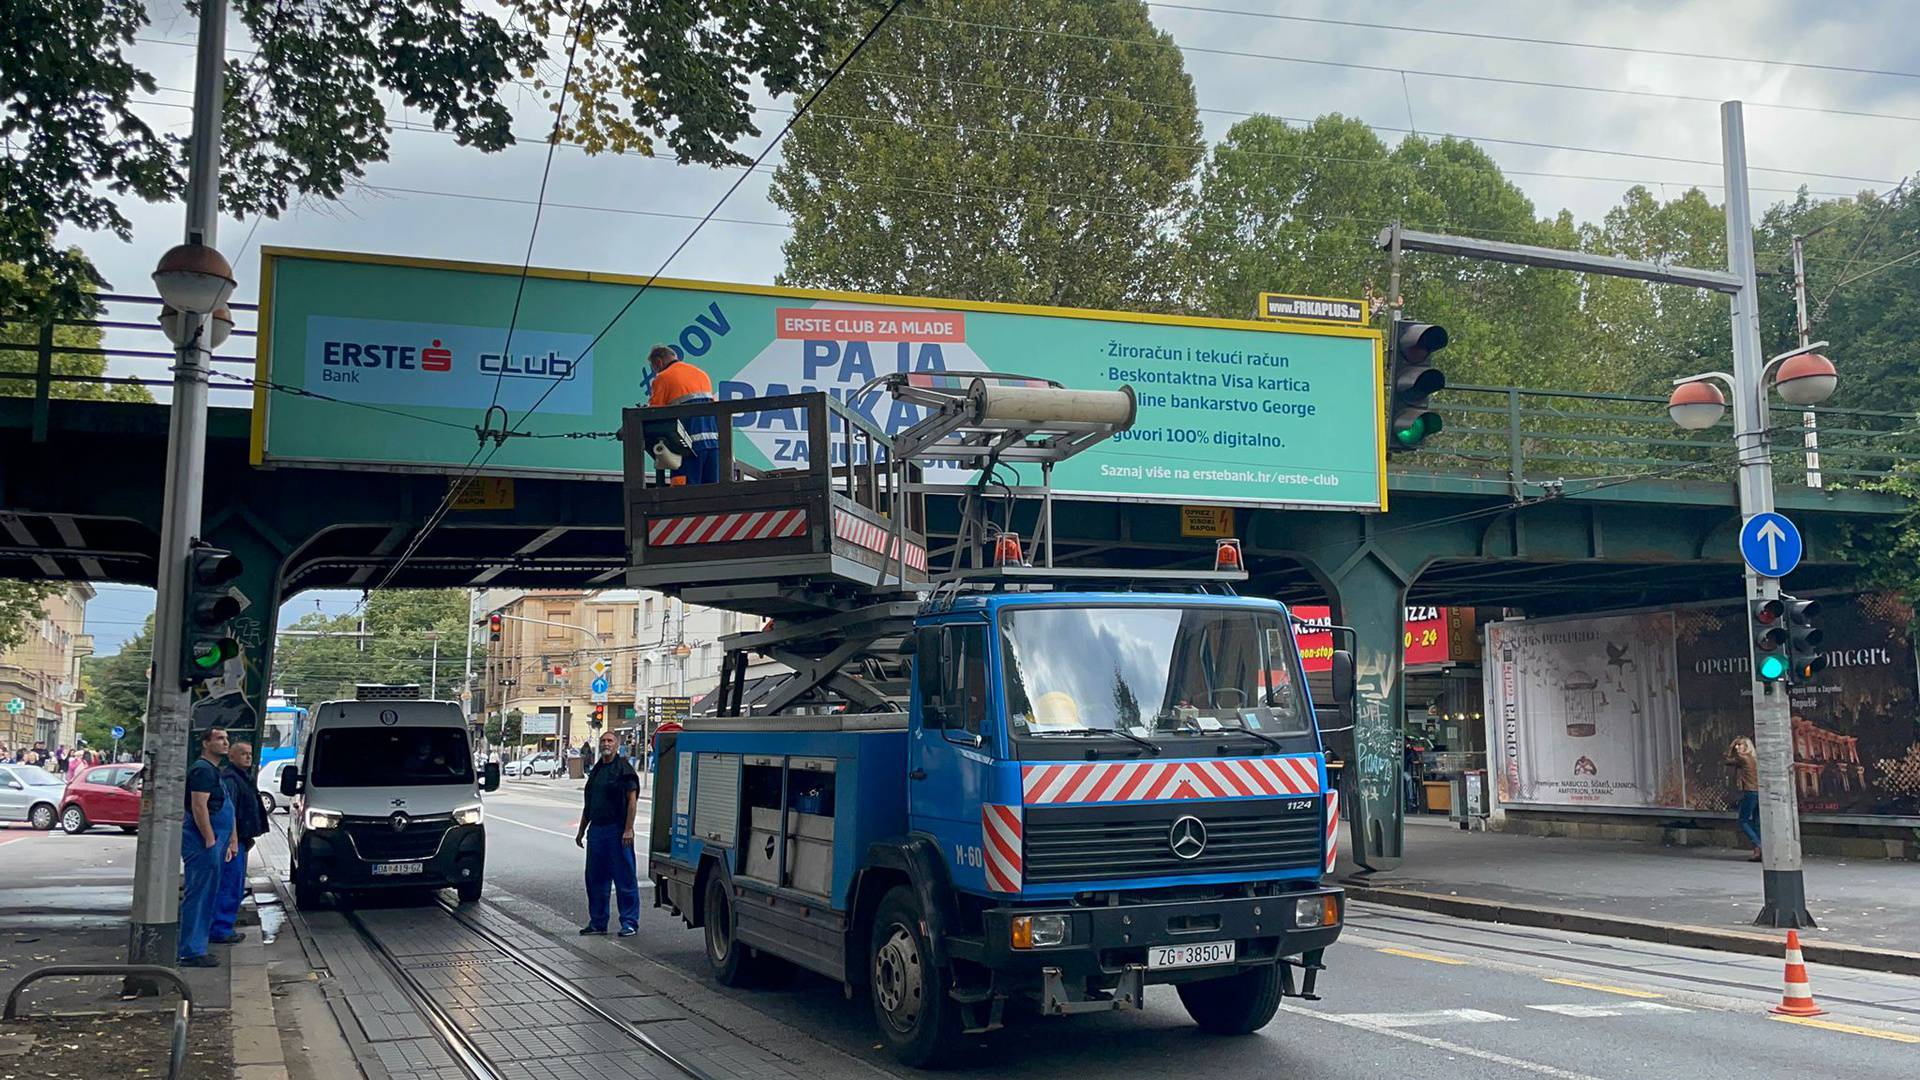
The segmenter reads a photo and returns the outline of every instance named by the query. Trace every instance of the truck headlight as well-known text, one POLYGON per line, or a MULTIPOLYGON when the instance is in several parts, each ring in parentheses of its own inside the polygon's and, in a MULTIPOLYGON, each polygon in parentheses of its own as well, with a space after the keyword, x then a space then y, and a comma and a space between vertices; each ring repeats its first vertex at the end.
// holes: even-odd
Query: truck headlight
POLYGON ((452 820, 457 825, 477 826, 482 824, 484 819, 483 806, 478 804, 457 808, 452 813, 452 820))
POLYGON ((1335 896, 1327 894, 1297 899, 1295 906, 1294 927, 1299 928, 1314 928, 1334 925, 1339 922, 1338 902, 1335 896))
POLYGON ((306 828, 318 830, 329 830, 338 828, 343 820, 343 815, 337 811, 323 809, 311 808, 305 811, 304 824, 306 828))
POLYGON ((1051 947, 1066 944, 1069 937, 1069 923, 1066 915, 1051 915, 1017 916, 1011 922, 1011 944, 1014 949, 1025 949, 1051 947))

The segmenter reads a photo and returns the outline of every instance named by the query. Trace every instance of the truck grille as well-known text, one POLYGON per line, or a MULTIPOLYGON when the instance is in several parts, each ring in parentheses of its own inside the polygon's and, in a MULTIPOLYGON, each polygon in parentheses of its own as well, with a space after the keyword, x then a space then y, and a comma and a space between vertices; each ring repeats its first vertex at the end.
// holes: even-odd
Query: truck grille
POLYGON ((363 861, 403 861, 428 859, 436 855, 451 823, 449 816, 410 819, 406 829, 396 832, 388 819, 349 818, 342 824, 356 852, 363 861))
POLYGON ((1028 807, 1024 814, 1025 842, 1024 876, 1027 883, 1094 881, 1147 877, 1287 870, 1321 866, 1323 797, 1308 798, 1057 808, 1028 807), (1196 857, 1184 860, 1173 853, 1169 834, 1174 822, 1185 816, 1197 817, 1206 828, 1206 848, 1196 857))

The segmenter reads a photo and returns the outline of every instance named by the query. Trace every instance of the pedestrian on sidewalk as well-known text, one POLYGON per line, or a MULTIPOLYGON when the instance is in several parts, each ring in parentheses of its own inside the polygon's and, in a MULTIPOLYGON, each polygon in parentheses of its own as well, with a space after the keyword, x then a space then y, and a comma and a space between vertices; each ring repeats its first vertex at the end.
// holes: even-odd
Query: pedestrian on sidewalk
POLYGON ((634 840, 639 784, 637 773, 617 752, 617 738, 610 732, 601 735, 599 757, 586 781, 583 811, 575 844, 586 849, 585 877, 588 896, 588 923, 579 933, 583 935, 605 934, 608 924, 608 888, 615 890, 620 918, 619 937, 629 937, 637 933, 639 898, 634 840))
POLYGON ((1741 793, 1738 814, 1738 826, 1753 846, 1749 862, 1762 861, 1761 838, 1759 827, 1759 801, 1757 777, 1757 758, 1754 744, 1751 739, 1743 735, 1732 739, 1722 763, 1735 771, 1735 787, 1741 793))
POLYGON ((200 734, 200 756, 190 765, 187 775, 187 815, 181 840, 184 886, 179 915, 178 965, 184 967, 218 967, 218 961, 206 954, 221 866, 235 854, 234 809, 226 796, 220 773, 221 759, 228 750, 228 735, 224 728, 212 727, 200 734))
POLYGON ((209 934, 210 942, 232 945, 244 941, 244 933, 236 929, 239 909, 246 890, 248 855, 256 840, 267 828, 256 791, 253 769, 253 747, 248 741, 233 742, 221 771, 224 794, 234 811, 234 853, 222 866, 209 934))

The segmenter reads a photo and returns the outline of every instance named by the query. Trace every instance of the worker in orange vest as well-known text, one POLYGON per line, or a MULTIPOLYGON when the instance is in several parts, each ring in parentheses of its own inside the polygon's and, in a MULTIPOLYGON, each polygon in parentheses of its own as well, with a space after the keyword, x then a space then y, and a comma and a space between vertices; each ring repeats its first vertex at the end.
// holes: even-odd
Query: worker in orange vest
MULTIPOLYGON (((713 385, 707 373, 683 359, 671 345, 659 344, 651 349, 648 359, 652 372, 649 404, 653 407, 715 401, 713 385)), ((684 417, 682 423, 688 434, 693 452, 672 473, 671 483, 677 485, 719 483, 719 444, 717 426, 713 415, 684 417)))

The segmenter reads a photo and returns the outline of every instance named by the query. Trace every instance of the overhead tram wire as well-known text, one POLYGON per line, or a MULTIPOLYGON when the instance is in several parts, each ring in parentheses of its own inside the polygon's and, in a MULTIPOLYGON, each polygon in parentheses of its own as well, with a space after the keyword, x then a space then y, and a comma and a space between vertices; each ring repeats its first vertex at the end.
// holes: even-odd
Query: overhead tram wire
POLYGON ((1360 29, 1370 32, 1382 31, 1531 45, 1590 50, 1738 64, 1751 64, 1895 78, 1920 79, 1918 72, 1761 57, 1746 57, 1569 40, 1428 27, 1421 27, 1222 8, 1210 6, 1146 0, 1146 6, 1199 13, 1218 14, 1360 29))
MULTIPOLYGON (((1127 46, 1176 49, 1185 52, 1391 74, 1528 87, 1721 105, 1722 98, 1679 93, 1432 70, 1392 65, 1330 60, 1144 40, 1034 27, 1027 27, 927 15, 908 14, 902 18, 933 23, 1127 46)), ((1920 123, 1920 116, 1882 113, 1776 102, 1744 101, 1747 107, 1920 123)))
MULTIPOLYGON (((569 20, 570 40, 565 71, 554 108, 555 116, 540 184, 536 208, 522 269, 519 276, 515 302, 506 337, 506 352, 510 348, 541 219, 555 148, 564 117, 581 29, 577 15, 569 20)), ((447 492, 397 560, 374 587, 363 594, 354 611, 359 612, 372 592, 387 587, 404 564, 451 509, 455 497, 478 470, 476 463, 487 449, 486 441, 504 372, 497 374, 492 396, 477 433, 477 446, 458 479, 448 485, 447 492)))
MULTIPOLYGON (((389 584, 449 512, 457 492, 504 447, 508 437, 521 434, 520 428, 536 413, 557 386, 558 382, 551 382, 530 408, 488 448, 484 439, 459 476, 448 485, 447 493, 404 551, 375 586, 376 590, 389 584)), ((810 108, 903 5, 906 0, 892 0, 889 5, 820 84, 800 105, 781 129, 761 151, 752 164, 755 168, 765 160, 810 108)), ((607 324, 580 353, 584 356, 594 348, 697 235, 754 171, 750 168, 740 174, 721 197, 640 286, 607 324)))

